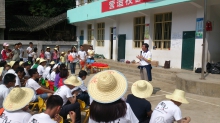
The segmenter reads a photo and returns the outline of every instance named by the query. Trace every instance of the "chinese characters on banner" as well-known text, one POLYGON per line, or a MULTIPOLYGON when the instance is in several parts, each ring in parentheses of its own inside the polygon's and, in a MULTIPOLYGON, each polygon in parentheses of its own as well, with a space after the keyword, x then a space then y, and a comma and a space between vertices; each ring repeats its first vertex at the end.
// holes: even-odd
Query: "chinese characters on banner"
POLYGON ((102 4, 102 12, 105 12, 118 9, 126 7, 135 5, 147 2, 154 1, 152 0, 105 0, 107 1, 103 1, 102 4))
POLYGON ((202 18, 197 18, 196 21, 196 38, 198 39, 202 39, 203 37, 203 23, 204 19, 202 18))

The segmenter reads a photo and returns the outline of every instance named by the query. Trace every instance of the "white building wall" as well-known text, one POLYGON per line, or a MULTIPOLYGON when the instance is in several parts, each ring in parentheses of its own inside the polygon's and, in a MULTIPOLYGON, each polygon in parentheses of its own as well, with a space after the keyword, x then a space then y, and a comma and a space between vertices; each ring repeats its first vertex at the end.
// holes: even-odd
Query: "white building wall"
MULTIPOLYGON (((110 27, 116 27, 116 35, 122 34, 126 34, 126 55, 125 60, 132 60, 136 59, 136 56, 140 54, 141 48, 134 48, 133 37, 133 25, 134 17, 138 17, 145 16, 145 22, 150 24, 150 37, 149 41, 150 47, 150 51, 152 52, 153 60, 159 61, 159 65, 163 66, 166 59, 167 60, 171 60, 171 68, 181 68, 182 47, 182 43, 183 31, 196 31, 196 18, 203 18, 203 9, 195 6, 187 2, 188 3, 184 3, 167 6, 162 7, 143 11, 139 12, 125 14, 111 17, 88 21, 89 22, 81 22, 77 24, 77 28, 78 36, 80 35, 80 30, 84 29, 84 43, 87 43, 87 24, 91 23, 94 30, 94 39, 92 43, 97 54, 103 54, 108 60, 110 57, 110 27), (160 13, 164 13, 167 12, 172 12, 172 21, 171 46, 170 50, 153 50, 152 46, 154 31, 154 14, 160 13), (105 22, 105 43, 104 47, 96 46, 97 26, 96 28, 98 22, 105 22)), ((195 51, 194 64, 194 68, 201 67, 202 53, 202 39, 195 39, 195 51)), ((220 24, 220 16, 216 16, 213 14, 212 18, 214 22, 214 26, 212 34, 212 39, 220 38, 218 28, 214 28, 220 24)), ((117 60, 117 40, 113 40, 113 60, 117 60)), ((209 59, 214 57, 217 58, 217 54, 209 55, 209 59)), ((215 43, 211 43, 209 47, 216 47, 215 43)), ((218 50, 213 49, 213 52, 218 51, 218 50)), ((220 42, 219 45, 220 47, 220 42)))

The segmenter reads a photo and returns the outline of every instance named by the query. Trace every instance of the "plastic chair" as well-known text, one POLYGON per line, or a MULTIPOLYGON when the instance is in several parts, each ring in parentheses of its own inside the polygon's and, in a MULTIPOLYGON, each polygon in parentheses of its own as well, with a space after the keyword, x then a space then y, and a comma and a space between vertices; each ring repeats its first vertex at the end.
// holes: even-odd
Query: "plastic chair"
POLYGON ((86 106, 85 102, 79 99, 77 100, 80 105, 80 108, 81 112, 85 112, 86 114, 86 116, 83 122, 83 123, 87 123, 89 118, 90 113, 90 109, 88 108, 86 108, 86 106))
POLYGON ((28 104, 30 105, 28 106, 32 106, 31 110, 32 112, 37 105, 38 107, 38 102, 33 102, 28 104))
POLYGON ((38 101, 39 113, 40 113, 44 110, 46 110, 46 106, 45 102, 42 98, 38 96, 38 101))

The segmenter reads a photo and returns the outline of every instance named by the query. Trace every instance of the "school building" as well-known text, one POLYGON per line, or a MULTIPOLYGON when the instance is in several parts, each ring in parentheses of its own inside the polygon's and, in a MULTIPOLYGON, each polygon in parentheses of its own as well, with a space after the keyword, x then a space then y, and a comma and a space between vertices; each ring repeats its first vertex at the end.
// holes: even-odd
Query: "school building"
MULTIPOLYGON (((152 53, 153 61, 159 61, 159 65, 163 66, 166 60, 171 60, 171 68, 176 68, 192 70, 201 66, 202 60, 204 11, 204 0, 109 0, 101 1, 81 0, 77 0, 77 7, 67 11, 67 17, 70 24, 77 26, 77 40, 82 44, 90 44, 94 46, 94 49, 97 54, 103 54, 108 59, 119 60, 123 59, 131 61, 136 59, 136 56, 140 54, 142 44, 145 42, 149 44, 149 49, 152 53)), ((206 62, 219 62, 220 60, 219 54, 220 54, 220 0, 207 0, 207 23, 205 27, 207 28, 207 35, 205 55, 206 62)))

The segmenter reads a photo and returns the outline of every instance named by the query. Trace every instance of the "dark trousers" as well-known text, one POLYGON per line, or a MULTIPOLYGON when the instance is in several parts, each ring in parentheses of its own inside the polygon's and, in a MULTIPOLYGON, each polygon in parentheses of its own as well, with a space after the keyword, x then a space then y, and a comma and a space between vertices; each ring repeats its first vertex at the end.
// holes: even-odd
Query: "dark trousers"
POLYGON ((74 123, 81 123, 81 117, 80 104, 77 102, 73 103, 75 104, 67 104, 63 106, 62 107, 62 108, 59 114, 61 115, 59 116, 62 116, 64 120, 67 119, 67 115, 68 115, 70 111, 74 111, 76 114, 76 122, 74 123))
POLYGON ((33 57, 28 57, 28 61, 32 62, 30 63, 33 64, 33 57))
POLYGON ((70 66, 71 74, 75 74, 75 71, 76 63, 70 63, 70 66))
POLYGON ((23 58, 20 58, 20 61, 23 61, 23 58))
POLYGON ((88 106, 90 105, 90 98, 87 92, 83 92, 77 96, 77 99, 79 99, 85 102, 87 107, 88 106))

